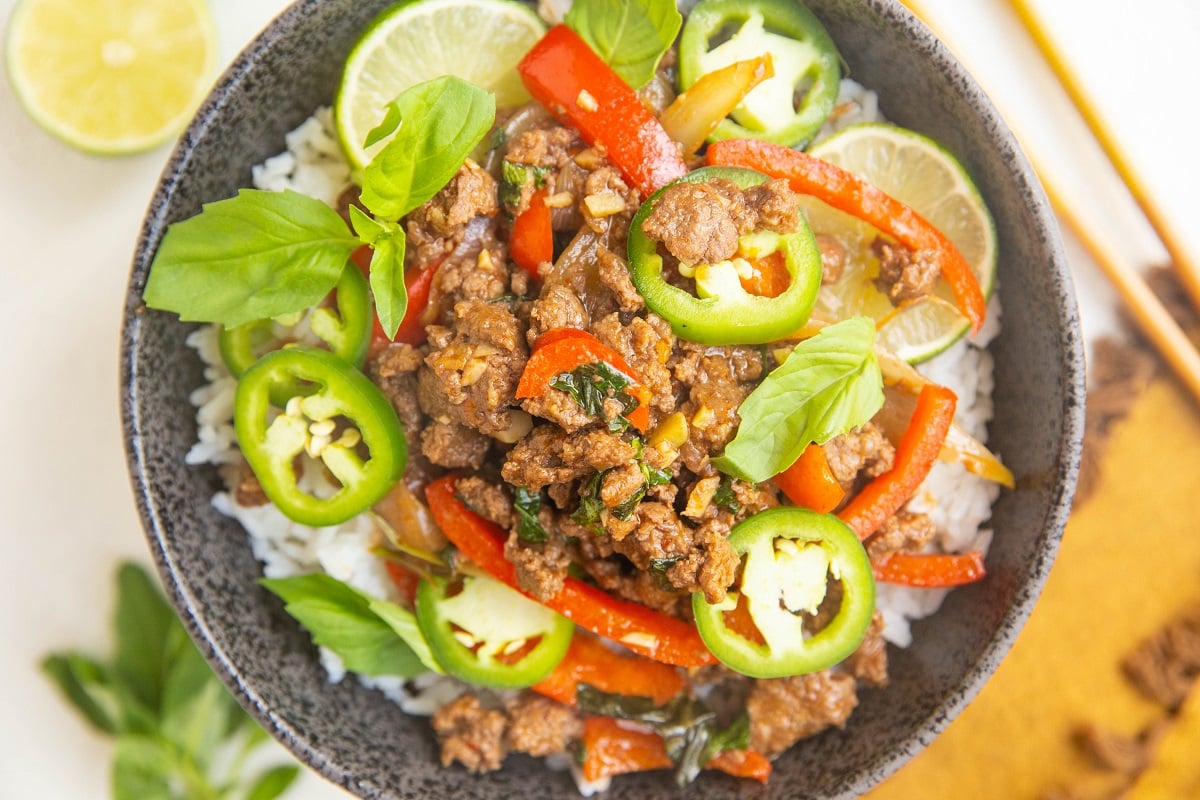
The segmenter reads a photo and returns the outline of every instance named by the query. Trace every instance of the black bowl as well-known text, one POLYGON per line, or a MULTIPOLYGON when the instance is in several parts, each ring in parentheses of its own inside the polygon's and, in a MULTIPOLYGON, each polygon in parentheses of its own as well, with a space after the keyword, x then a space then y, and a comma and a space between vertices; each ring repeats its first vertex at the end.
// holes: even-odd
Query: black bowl
MULTIPOLYGON (((146 311, 140 301, 150 263, 168 224, 197 213, 202 203, 230 196, 250 181, 250 166, 284 149, 284 135, 333 97, 342 61, 357 35, 388 0, 301 0, 274 21, 231 66, 177 145, 150 205, 133 262, 122 339, 122 407, 132 482, 154 556, 175 606, 210 661, 253 714, 305 763, 362 798, 540 798, 577 796, 568 775, 548 772, 535 760, 513 756, 500 772, 479 776, 439 767, 436 741, 427 720, 413 717, 352 680, 330 685, 309 637, 255 581, 261 573, 240 525, 215 511, 209 499, 221 485, 214 469, 184 466, 184 456, 197 434, 187 395, 204 381, 201 364, 183 341, 191 329, 169 314, 146 311)), ((1017 489, 1004 492, 994 507, 987 580, 952 593, 939 614, 915 625, 913 646, 891 651, 891 686, 864 692, 847 726, 802 742, 778 760, 767 787, 708 774, 686 792, 692 800, 722 797, 791 798, 851 797, 869 789, 930 742, 977 693, 1013 643, 1050 569, 1068 512, 1078 463, 1083 417, 1083 361, 1078 320, 1068 270, 1051 212, 1030 167, 982 91, 930 32, 893 0, 809 0, 838 44, 854 79, 879 92, 883 112, 890 120, 936 138, 961 157, 994 213, 1000 244, 999 289, 1004 311, 1002 332, 992 345, 996 384, 990 442, 1017 476, 1017 489)), ((606 797, 623 799, 681 795, 666 774, 651 774, 617 778, 606 797)))

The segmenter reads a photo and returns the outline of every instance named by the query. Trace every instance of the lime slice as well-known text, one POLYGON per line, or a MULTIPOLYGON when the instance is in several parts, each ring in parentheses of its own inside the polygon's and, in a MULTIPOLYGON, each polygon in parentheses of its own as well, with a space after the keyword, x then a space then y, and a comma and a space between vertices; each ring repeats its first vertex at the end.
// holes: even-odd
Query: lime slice
MULTIPOLYGON (((954 243, 974 270, 984 295, 989 297, 995 282, 997 245, 994 222, 980 194, 961 164, 941 144, 914 132, 888 124, 866 123, 850 126, 811 147, 810 152, 861 177, 918 212, 954 243)), ((822 288, 813 315, 837 319, 864 313, 880 323, 878 342, 913 363, 932 357, 960 338, 970 325, 956 309, 950 290, 942 281, 928 300, 897 310, 873 282, 878 273, 878 263, 869 246, 879 232, 870 225, 806 197, 805 208, 814 231, 834 234, 849 248, 845 271, 838 282, 822 288)))
POLYGON ((529 98, 514 67, 545 31, 545 25, 529 7, 507 0, 420 0, 392 8, 380 15, 357 42, 346 63, 335 103, 335 120, 342 147, 353 167, 361 169, 387 140, 363 149, 368 133, 384 119, 386 105, 407 88, 443 75, 453 75, 494 93, 498 107, 518 105, 529 98))
POLYGON ((179 133, 211 86, 216 41, 209 11, 203 0, 22 0, 9 18, 5 44, 7 72, 16 94, 27 113, 45 130, 77 148, 99 154, 122 154, 148 150, 179 133))

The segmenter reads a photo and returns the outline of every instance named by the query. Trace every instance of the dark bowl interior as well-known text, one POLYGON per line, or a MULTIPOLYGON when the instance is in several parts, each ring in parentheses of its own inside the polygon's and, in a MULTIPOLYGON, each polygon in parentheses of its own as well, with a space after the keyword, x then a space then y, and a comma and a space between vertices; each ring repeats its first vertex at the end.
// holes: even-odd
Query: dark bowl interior
MULTIPOLYGON (((363 27, 389 0, 301 0, 272 24, 229 69, 175 149, 150 206, 133 263, 122 340, 122 404, 132 482, 154 556, 176 606, 213 665, 253 713, 305 763, 363 798, 523 798, 534 785, 540 798, 577 796, 569 777, 522 757, 511 757, 501 772, 480 776, 438 766, 436 742, 429 725, 352 681, 330 685, 307 635, 255 581, 261 574, 240 526, 214 510, 209 500, 220 484, 214 469, 184 466, 184 455, 197 434, 187 395, 204 381, 200 362, 183 342, 191 328, 168 314, 146 311, 139 302, 150 262, 167 225, 198 212, 202 202, 225 198, 250 181, 250 166, 284 149, 284 135, 322 105, 331 103, 343 57, 363 27)), ((974 696, 1007 651, 1035 601, 1055 555, 1073 489, 1082 429, 1083 363, 1077 316, 1064 256, 1044 196, 1012 137, 980 90, 939 42, 898 3, 889 1, 810 0, 809 6, 825 21, 857 81, 877 90, 887 117, 942 141, 965 162, 994 213, 1001 243, 999 289, 1003 304, 1003 332, 992 346, 996 364, 995 415, 990 442, 1017 475, 1018 488, 1004 493, 994 508, 995 540, 987 559, 989 577, 980 584, 954 591, 938 615, 915 625, 915 643, 907 650, 892 649, 891 686, 865 692, 847 727, 802 742, 778 761, 770 784, 762 787, 707 774, 686 792, 694 800, 721 797, 789 798, 850 797, 867 790, 927 744, 974 696)), ((617 778, 607 797, 682 796, 665 773, 617 778)))

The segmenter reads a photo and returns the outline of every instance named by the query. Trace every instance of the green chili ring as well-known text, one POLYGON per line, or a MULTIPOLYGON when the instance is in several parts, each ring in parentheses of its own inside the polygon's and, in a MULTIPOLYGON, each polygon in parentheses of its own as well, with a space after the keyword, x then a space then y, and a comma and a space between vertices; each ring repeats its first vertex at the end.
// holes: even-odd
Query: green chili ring
MULTIPOLYGON (((869 559, 855 533, 835 516, 786 505, 756 514, 734 528, 728 540, 736 553, 743 557, 742 588, 750 615, 767 643, 761 644, 739 634, 727 626, 723 613, 736 607, 739 592, 731 592, 724 603, 709 604, 702 593, 693 594, 693 608, 698 631, 711 652, 729 668, 755 678, 774 678, 816 672, 840 663, 860 646, 875 611, 875 585, 869 559), (818 545, 828 557, 829 571, 842 583, 843 595, 837 612, 825 627, 808 636, 804 630, 802 618, 781 605, 781 593, 775 590, 796 574, 780 575, 781 563, 776 551, 778 539, 790 540, 799 545, 818 545)), ((820 570, 820 595, 824 593, 825 571, 820 570)))
MULTIPOLYGON (((838 97, 842 60, 835 44, 817 17, 797 0, 703 0, 688 16, 679 41, 679 89, 684 91, 706 73, 701 64, 702 57, 710 50, 710 42, 733 25, 741 26, 752 16, 761 17, 765 32, 792 40, 784 45, 790 56, 803 62, 802 74, 795 76, 793 108, 790 118, 767 127, 753 123, 742 109, 735 109, 731 117, 721 121, 708 139, 756 138, 788 146, 802 145, 814 137, 831 113, 838 97)), ((787 66, 777 53, 776 75, 787 66)))
POLYGON ((543 680, 564 657, 573 635, 574 623, 489 576, 467 576, 462 579, 462 591, 449 596, 450 582, 437 576, 420 580, 417 591, 416 610, 418 624, 438 663, 449 673, 472 684, 496 688, 523 688, 543 680), (515 654, 505 651, 508 644, 514 644, 520 659, 510 663, 502 658, 515 654), (522 647, 525 640, 537 640, 531 648, 522 647))
MULTIPOLYGON (((336 286, 334 307, 317 306, 309 314, 309 324, 312 331, 330 350, 352 366, 361 367, 364 363, 370 342, 373 323, 372 309, 368 281, 353 262, 348 262, 336 286)), ((221 327, 218 339, 221 356, 231 374, 240 378, 262 355, 285 345, 274 336, 274 323, 270 318, 246 323, 232 328, 221 327)), ((271 400, 280 407, 292 396, 305 393, 307 388, 299 384, 284 384, 275 390, 271 400)))
POLYGON ((342 523, 370 507, 387 493, 403 475, 407 456, 407 445, 399 419, 390 401, 365 375, 329 351, 317 348, 292 347, 267 353, 238 380, 233 420, 239 446, 268 498, 289 518, 306 525, 327 526, 342 523), (301 488, 295 459, 305 453, 320 460, 341 486, 330 497, 318 497, 301 488), (308 395, 291 397, 284 412, 271 418, 272 396, 281 387, 297 382, 312 388, 308 395), (334 440, 334 429, 341 420, 347 425, 334 440))
MULTIPOLYGON (((808 319, 816 300, 821 282, 821 260, 819 247, 802 213, 798 213, 800 231, 779 237, 791 283, 778 297, 758 297, 745 293, 733 298, 699 297, 666 281, 663 274, 664 262, 657 250, 657 242, 649 238, 642 225, 669 184, 656 192, 638 209, 630 225, 627 248, 631 279, 648 307, 670 323, 675 334, 681 338, 698 343, 715 345, 768 343, 795 334, 808 319)), ((753 170, 727 167, 702 167, 677 180, 696 183, 717 178, 729 179, 743 189, 766 182, 769 178, 753 170)))

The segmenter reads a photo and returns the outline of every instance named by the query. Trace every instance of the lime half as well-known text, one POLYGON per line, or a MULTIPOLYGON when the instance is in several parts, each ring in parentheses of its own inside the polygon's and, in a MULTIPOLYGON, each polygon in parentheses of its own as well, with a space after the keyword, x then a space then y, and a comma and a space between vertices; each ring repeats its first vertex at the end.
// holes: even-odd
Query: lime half
MULTIPOLYGON (((958 160, 937 142, 914 132, 888 124, 866 123, 848 127, 811 147, 810 153, 853 173, 914 209, 956 245, 974 271, 985 296, 990 296, 996 277, 997 242, 993 219, 976 187, 958 160)), ((804 206, 814 231, 835 234, 848 248, 847 266, 839 282, 822 288, 814 315, 838 319, 863 313, 877 320, 879 343, 912 363, 921 361, 939 353, 962 336, 970 324, 956 309, 950 289, 942 282, 928 299, 897 309, 874 284, 879 265, 869 246, 878 233, 872 226, 808 198, 804 206)))
POLYGON ((545 31, 544 23, 529 7, 507 0, 419 0, 387 9, 371 25, 356 44, 345 65, 335 104, 335 120, 342 147, 353 167, 360 170, 385 142, 364 149, 366 137, 383 119, 387 105, 407 88, 443 75, 453 75, 494 93, 498 107, 517 105, 529 98, 514 67, 545 31))
POLYGON ((24 0, 17 5, 8 22, 5 45, 6 65, 13 88, 24 109, 44 130, 89 153, 116 154, 144 151, 167 140, 182 128, 211 86, 214 61, 214 32, 209 10, 203 0, 24 0))

